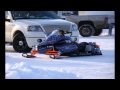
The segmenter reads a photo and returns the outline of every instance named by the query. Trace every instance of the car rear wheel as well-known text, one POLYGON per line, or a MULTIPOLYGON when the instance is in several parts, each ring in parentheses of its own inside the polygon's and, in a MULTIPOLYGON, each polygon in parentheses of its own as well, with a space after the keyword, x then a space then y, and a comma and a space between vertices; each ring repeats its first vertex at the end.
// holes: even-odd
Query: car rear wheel
POLYGON ((92 36, 95 31, 94 27, 92 25, 88 24, 84 24, 80 26, 79 29, 80 35, 84 37, 88 37, 92 36))

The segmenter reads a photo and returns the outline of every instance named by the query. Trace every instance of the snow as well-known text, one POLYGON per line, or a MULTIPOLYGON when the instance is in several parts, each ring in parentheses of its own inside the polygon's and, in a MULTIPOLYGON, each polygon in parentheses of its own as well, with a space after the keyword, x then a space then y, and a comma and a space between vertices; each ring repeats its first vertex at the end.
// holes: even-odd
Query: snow
MULTIPOLYGON (((80 37, 80 42, 84 41, 89 42, 95 42, 100 45, 103 55, 97 56, 88 56, 70 57, 62 57, 59 59, 50 59, 49 56, 40 54, 41 55, 36 55, 39 57, 37 58, 26 58, 22 57, 21 53, 13 52, 7 52, 6 50, 5 56, 6 54, 5 71, 5 78, 8 79, 115 79, 115 42, 114 35, 110 36, 104 34, 100 36, 84 37, 80 37)), ((12 46, 5 46, 9 48, 12 46)))

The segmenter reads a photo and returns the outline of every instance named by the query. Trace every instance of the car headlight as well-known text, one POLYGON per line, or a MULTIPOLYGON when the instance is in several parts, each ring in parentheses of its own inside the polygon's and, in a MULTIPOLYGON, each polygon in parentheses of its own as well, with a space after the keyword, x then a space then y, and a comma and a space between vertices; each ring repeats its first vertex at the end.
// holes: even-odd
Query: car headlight
POLYGON ((42 32, 43 31, 41 27, 38 25, 39 26, 32 25, 34 26, 28 26, 28 31, 38 32, 42 32))
POLYGON ((75 24, 73 24, 72 27, 72 31, 74 31, 78 30, 78 26, 75 24))

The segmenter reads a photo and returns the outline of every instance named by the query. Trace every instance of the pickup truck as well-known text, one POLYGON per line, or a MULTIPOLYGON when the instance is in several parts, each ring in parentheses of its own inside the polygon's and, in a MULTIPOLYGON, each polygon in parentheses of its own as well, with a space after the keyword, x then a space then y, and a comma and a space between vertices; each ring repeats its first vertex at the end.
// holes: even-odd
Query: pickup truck
POLYGON ((60 17, 65 19, 66 20, 76 23, 78 26, 80 35, 86 37, 93 36, 91 35, 97 36, 101 34, 102 33, 102 29, 108 29, 110 25, 113 25, 114 27, 115 22, 115 18, 114 11, 78 11, 78 15, 75 15, 71 12, 73 11, 58 11, 56 12, 59 17, 60 15, 60 17))
POLYGON ((71 36, 72 40, 76 40, 79 41, 79 33, 78 28, 76 24, 72 22, 64 20, 59 17, 52 11, 5 11, 5 42, 14 44, 13 45, 13 48, 18 52, 27 52, 31 50, 32 46, 39 44, 39 41, 44 41, 46 38, 53 30, 60 29, 64 30, 69 36, 69 33, 71 33, 70 38, 71 36))

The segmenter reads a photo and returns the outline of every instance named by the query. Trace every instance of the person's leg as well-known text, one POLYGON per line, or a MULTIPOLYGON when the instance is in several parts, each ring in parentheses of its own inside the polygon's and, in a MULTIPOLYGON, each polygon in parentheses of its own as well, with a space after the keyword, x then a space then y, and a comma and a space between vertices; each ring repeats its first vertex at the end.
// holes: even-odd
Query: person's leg
POLYGON ((111 37, 112 33, 112 24, 110 24, 109 27, 109 34, 111 37))
POLYGON ((86 46, 87 45, 89 44, 86 42, 80 42, 82 43, 78 44, 79 51, 81 52, 85 52, 86 46))

